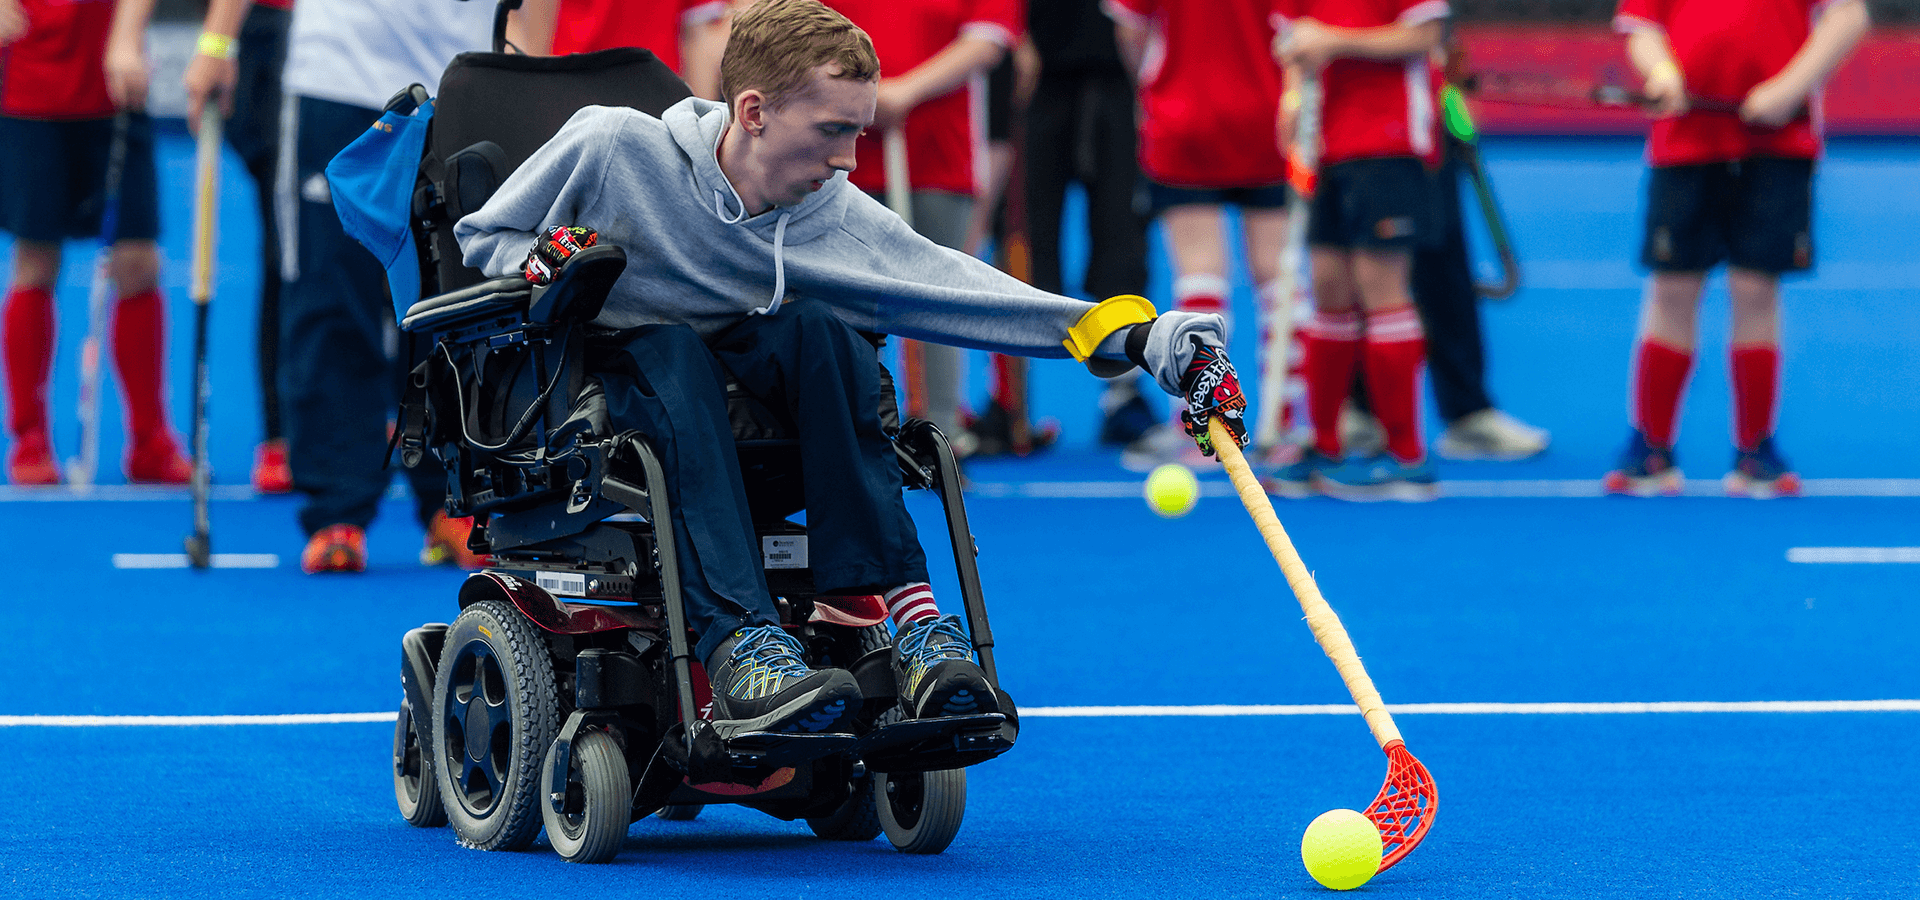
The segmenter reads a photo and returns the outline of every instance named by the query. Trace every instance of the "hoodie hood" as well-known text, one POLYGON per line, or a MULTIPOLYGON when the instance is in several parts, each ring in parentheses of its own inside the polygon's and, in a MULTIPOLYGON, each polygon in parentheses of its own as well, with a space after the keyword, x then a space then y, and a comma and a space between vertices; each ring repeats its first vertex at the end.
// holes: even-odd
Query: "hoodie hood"
POLYGON ((737 223, 765 241, 773 243, 781 219, 785 218, 784 244, 801 244, 841 228, 852 193, 858 192, 841 172, 797 206, 774 208, 754 217, 744 218, 743 202, 720 168, 717 158, 718 146, 730 119, 726 105, 692 96, 673 105, 660 116, 674 140, 690 163, 700 204, 725 222, 737 223))

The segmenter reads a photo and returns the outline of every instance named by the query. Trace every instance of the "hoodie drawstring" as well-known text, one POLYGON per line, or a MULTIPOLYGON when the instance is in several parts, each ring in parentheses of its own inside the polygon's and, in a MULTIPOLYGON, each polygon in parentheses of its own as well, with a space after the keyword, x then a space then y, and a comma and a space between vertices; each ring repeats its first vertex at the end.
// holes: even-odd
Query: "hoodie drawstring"
MULTIPOLYGON (((769 305, 751 310, 750 315, 773 314, 784 303, 784 234, 792 212, 783 212, 776 223, 773 245, 775 276, 775 286, 769 305)), ((725 195, 716 189, 713 193, 715 201, 715 214, 724 224, 739 224, 749 218, 743 204, 738 215, 730 216, 726 213, 725 195)))

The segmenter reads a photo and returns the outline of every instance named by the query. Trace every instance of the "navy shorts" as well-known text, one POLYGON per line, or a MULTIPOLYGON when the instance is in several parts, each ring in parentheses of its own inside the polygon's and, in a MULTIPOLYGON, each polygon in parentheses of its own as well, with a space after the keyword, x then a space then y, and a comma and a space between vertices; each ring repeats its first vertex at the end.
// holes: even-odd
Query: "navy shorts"
MULTIPOLYGON (((43 121, 0 117, 0 228, 22 240, 57 242, 65 239, 101 237, 106 177, 114 120, 43 121)), ((157 184, 151 121, 144 113, 129 117, 125 160, 121 184, 116 232, 110 239, 154 239, 159 235, 157 184)))
POLYGON ((1702 272, 1724 262, 1736 267, 1772 274, 1811 269, 1813 262, 1811 223, 1813 160, 1755 157, 1733 162, 1651 168, 1649 177, 1646 227, 1641 256, 1642 266, 1657 272, 1702 272))
POLYGON ((1309 244, 1342 248, 1411 248, 1435 245, 1443 235, 1433 178, 1419 160, 1409 156, 1349 160, 1322 168, 1311 207, 1308 234, 1309 244))
POLYGON ((1155 217, 1170 208, 1183 205, 1237 205, 1243 208, 1258 209, 1284 208, 1287 204, 1289 191, 1284 183, 1269 185, 1220 188, 1191 188, 1171 186, 1148 180, 1151 215, 1155 217))

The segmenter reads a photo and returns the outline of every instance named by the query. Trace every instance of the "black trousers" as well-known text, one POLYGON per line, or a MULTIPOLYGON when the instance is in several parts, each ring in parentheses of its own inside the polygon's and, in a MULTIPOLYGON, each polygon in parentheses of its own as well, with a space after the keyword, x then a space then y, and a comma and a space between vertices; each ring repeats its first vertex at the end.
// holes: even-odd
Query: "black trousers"
POLYGON ((698 636, 697 657, 703 661, 724 638, 741 626, 777 623, 733 442, 725 395, 727 374, 792 426, 799 441, 813 583, 824 592, 886 588, 927 580, 925 558, 903 500, 900 468, 879 419, 882 384, 874 346, 819 303, 789 300, 774 314, 750 317, 708 343, 686 325, 648 325, 619 334, 620 349, 595 360, 616 429, 635 428, 649 435, 663 458, 689 623, 698 636))
POLYGON ((1123 73, 1099 76, 1042 77, 1027 112, 1024 156, 1027 228, 1032 258, 1032 284, 1040 289, 1061 294, 1063 278, 1060 245, 1062 210, 1069 184, 1079 181, 1087 192, 1091 252, 1084 281, 1085 293, 1099 300, 1119 294, 1144 294, 1146 285, 1146 220, 1136 153, 1134 91, 1123 73))

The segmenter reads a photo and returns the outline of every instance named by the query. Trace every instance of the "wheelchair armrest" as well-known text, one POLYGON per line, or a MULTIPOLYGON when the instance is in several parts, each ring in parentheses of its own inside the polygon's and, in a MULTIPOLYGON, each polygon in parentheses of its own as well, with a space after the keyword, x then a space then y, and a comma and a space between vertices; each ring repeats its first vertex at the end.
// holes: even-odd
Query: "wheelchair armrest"
POLYGON ((459 290, 422 299, 409 308, 401 323, 401 329, 409 332, 453 323, 472 316, 515 308, 524 309, 532 296, 533 286, 518 274, 490 279, 459 290))
POLYGON ((547 323, 565 319, 588 321, 597 316, 616 281, 624 271, 627 259, 624 249, 611 245, 597 245, 581 250, 566 261, 549 285, 534 288, 528 310, 530 320, 539 323, 547 323))

